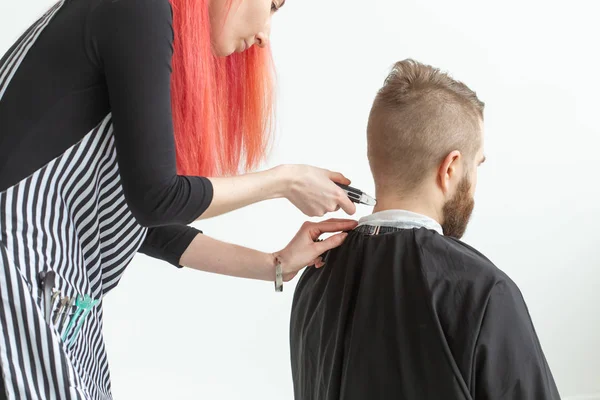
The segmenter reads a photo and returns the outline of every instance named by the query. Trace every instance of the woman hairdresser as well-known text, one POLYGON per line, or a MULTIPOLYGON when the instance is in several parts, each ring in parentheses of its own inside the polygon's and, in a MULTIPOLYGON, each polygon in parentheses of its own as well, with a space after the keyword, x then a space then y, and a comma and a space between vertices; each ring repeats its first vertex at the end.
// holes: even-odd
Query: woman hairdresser
POLYGON ((343 232, 317 243, 320 233, 345 231, 354 227, 355 221, 339 220, 305 224, 284 250, 269 254, 216 241, 185 225, 199 219, 213 217, 262 200, 284 197, 308 216, 320 216, 340 208, 352 215, 356 209, 336 183, 350 183, 342 174, 308 166, 280 166, 264 172, 234 176, 240 168, 251 171, 264 156, 271 113, 271 81, 268 44, 271 17, 284 4, 281 0, 62 0, 31 26, 0 61, 0 362, 0 397, 24 399, 111 399, 110 379, 102 334, 102 297, 116 286, 127 264, 138 250, 176 265, 247 278, 274 280, 278 270, 289 280, 305 265, 323 266, 318 254, 343 243, 343 232))

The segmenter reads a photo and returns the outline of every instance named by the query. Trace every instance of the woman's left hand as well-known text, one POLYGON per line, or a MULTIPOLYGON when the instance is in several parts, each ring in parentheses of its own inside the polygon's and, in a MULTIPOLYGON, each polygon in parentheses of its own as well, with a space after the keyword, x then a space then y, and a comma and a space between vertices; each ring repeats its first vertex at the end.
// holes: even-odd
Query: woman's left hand
POLYGON ((316 268, 321 268, 324 264, 320 256, 327 251, 341 245, 348 234, 343 231, 354 229, 358 224, 356 220, 340 219, 330 219, 325 221, 315 223, 311 222, 305 222, 292 240, 284 249, 279 252, 274 254, 278 259, 281 262, 285 281, 293 279, 300 270, 306 266, 314 264, 316 268), (316 241, 321 234, 331 232, 341 232, 322 241, 316 241))

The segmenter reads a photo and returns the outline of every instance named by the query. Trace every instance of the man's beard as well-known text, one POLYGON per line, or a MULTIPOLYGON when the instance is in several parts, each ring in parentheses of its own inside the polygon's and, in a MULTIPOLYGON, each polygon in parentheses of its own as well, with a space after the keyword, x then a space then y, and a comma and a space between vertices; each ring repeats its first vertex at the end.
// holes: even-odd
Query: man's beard
POLYGON ((474 207, 474 199, 470 195, 471 184, 465 175, 460 182, 453 198, 446 202, 443 208, 443 222, 442 227, 444 235, 459 239, 463 236, 465 232, 474 207))

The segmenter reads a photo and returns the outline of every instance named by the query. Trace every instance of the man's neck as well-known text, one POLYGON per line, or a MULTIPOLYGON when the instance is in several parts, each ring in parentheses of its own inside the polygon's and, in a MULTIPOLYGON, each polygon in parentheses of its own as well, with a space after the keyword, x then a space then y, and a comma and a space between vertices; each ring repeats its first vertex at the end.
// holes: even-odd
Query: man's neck
POLYGON ((372 213, 389 210, 404 210, 423 215, 431 218, 441 224, 442 223, 441 210, 435 205, 433 201, 429 201, 425 196, 408 196, 400 198, 397 196, 381 196, 377 195, 377 203, 372 213))

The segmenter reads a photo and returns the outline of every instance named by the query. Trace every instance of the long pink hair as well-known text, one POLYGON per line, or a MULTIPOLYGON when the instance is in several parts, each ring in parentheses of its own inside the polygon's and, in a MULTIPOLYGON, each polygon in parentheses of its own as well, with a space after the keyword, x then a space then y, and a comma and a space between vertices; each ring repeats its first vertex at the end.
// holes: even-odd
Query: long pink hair
MULTIPOLYGON (((262 161, 266 153, 272 126, 273 100, 273 70, 270 49, 254 46, 243 53, 220 58, 213 55, 210 37, 210 21, 207 0, 170 0, 173 8, 174 49, 172 64, 173 68, 171 83, 172 103, 178 170, 178 174, 208 176, 237 174, 241 170, 252 170, 262 161)), ((229 6, 233 0, 228 0, 229 6)))

